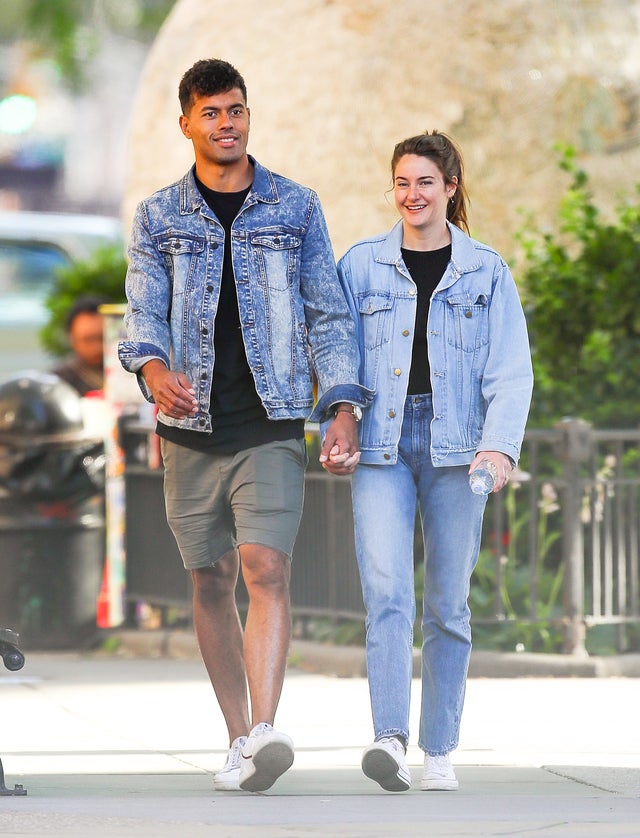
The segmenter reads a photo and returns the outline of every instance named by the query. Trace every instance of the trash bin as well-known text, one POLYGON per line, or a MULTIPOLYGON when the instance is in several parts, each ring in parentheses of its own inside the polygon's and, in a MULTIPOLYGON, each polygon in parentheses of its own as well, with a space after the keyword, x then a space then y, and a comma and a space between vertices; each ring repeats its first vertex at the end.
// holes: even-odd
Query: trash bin
POLYGON ((75 390, 56 376, 37 372, 27 372, 0 383, 0 622, 18 630, 23 648, 35 649, 68 648, 85 644, 96 632, 96 601, 100 590, 105 550, 104 483, 104 448, 102 440, 88 437, 83 425, 80 399, 75 390))

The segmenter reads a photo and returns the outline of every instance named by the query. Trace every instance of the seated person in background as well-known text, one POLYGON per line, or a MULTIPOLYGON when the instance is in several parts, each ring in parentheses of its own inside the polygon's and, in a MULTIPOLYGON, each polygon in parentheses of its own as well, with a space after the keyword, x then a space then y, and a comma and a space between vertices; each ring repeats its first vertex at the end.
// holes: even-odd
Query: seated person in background
POLYGON ((93 296, 84 296, 79 298, 70 309, 67 319, 66 328, 70 346, 73 353, 71 357, 53 368, 52 372, 74 387, 80 396, 84 396, 90 391, 101 390, 103 386, 103 317, 97 310, 104 300, 93 296))

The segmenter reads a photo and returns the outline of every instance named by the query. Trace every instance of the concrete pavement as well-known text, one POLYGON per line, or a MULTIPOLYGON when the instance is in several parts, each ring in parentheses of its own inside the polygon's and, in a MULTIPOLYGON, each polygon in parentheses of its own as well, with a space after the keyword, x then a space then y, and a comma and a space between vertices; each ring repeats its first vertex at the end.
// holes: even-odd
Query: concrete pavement
POLYGON ((0 674, 0 749, 8 787, 23 783, 27 797, 0 797, 0 834, 4 836, 88 836, 122 838, 131 836, 303 838, 307 836, 475 836, 536 834, 546 836, 638 836, 640 832, 640 678, 470 678, 460 746, 453 756, 461 786, 459 792, 419 792, 422 755, 416 746, 420 683, 415 680, 412 710, 412 742, 408 755, 415 787, 405 794, 386 793, 362 775, 359 765, 362 748, 372 739, 366 680, 308 673, 292 667, 288 674, 276 723, 295 739, 296 758, 292 769, 264 794, 213 792, 211 775, 223 764, 226 752, 226 732, 201 663, 193 658, 108 656, 103 653, 28 653, 24 670, 0 674))

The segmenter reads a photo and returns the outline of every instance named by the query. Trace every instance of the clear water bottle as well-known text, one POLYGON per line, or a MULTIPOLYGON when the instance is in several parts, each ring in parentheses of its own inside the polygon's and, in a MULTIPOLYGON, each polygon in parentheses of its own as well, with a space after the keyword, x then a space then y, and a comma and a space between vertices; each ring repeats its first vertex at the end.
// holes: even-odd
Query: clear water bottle
POLYGON ((481 461, 478 465, 471 473, 469 477, 469 485, 472 492, 481 495, 486 495, 493 491, 497 477, 497 470, 495 464, 491 461, 486 459, 481 461))

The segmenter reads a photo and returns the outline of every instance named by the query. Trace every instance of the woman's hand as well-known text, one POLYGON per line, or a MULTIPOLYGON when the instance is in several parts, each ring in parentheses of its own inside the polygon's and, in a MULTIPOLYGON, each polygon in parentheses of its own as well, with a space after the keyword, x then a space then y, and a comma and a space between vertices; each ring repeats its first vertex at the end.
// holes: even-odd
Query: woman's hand
POLYGON ((492 491, 495 493, 499 491, 508 483, 511 472, 513 468, 512 463, 509 457, 501 452, 495 451, 479 451, 470 465, 469 470, 469 474, 484 460, 488 460, 492 462, 496 468, 496 478, 494 487, 492 491))

